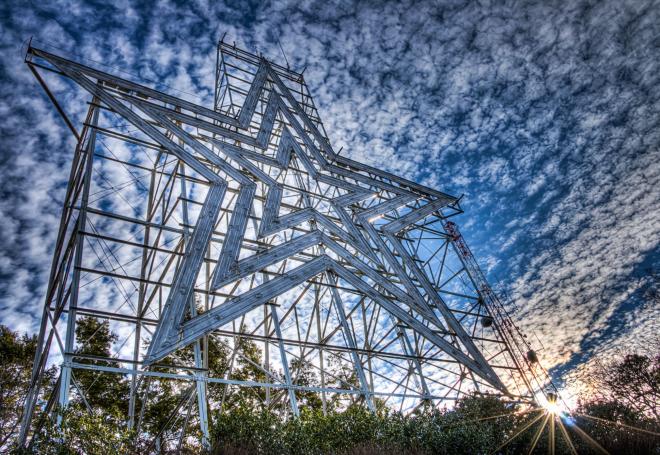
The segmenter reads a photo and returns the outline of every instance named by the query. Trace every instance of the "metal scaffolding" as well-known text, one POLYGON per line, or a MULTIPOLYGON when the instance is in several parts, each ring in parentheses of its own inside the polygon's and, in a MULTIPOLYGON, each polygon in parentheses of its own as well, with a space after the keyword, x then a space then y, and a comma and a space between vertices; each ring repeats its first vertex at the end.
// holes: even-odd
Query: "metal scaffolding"
POLYGON ((167 421, 180 443, 187 431, 201 435, 201 444, 209 444, 209 410, 218 410, 229 392, 246 387, 259 391, 260 404, 285 416, 297 415, 310 393, 318 396, 324 409, 360 402, 371 409, 384 405, 408 413, 424 404, 443 404, 473 392, 502 394, 514 400, 531 401, 549 385, 548 375, 529 354, 531 348, 493 292, 450 218, 462 212, 457 198, 336 154, 332 148, 302 74, 222 42, 218 46, 215 91, 208 104, 127 80, 31 46, 25 60, 77 139, 52 265, 30 389, 21 430, 22 444, 29 440, 37 407, 48 412, 76 397, 84 401, 85 391, 75 380, 77 370, 92 370, 131 382, 126 425, 140 431, 144 412, 151 406, 149 388, 159 380, 172 380, 183 398, 167 421), (117 337, 111 357, 90 360, 77 349, 85 340, 76 339, 76 323, 85 316, 108 322, 117 337), (88 113, 79 131, 42 76, 51 73, 65 78, 88 95, 88 113), (49 402, 37 406, 42 373, 51 362, 61 362, 59 383, 49 402), (230 354, 228 367, 220 374, 208 365, 214 361, 211 345, 224 346, 230 354), (236 376, 233 365, 240 360, 259 372, 258 379, 236 376), (243 352, 246 340, 259 349, 259 364, 243 352))

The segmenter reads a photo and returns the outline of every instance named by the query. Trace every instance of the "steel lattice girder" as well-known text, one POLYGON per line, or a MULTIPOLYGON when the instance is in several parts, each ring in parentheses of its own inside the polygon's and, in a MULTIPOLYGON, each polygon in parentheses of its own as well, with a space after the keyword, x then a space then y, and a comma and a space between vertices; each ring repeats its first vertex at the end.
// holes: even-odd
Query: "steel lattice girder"
POLYGON ((314 391, 324 394, 331 393, 363 396, 370 408, 376 396, 398 399, 402 408, 412 409, 424 400, 452 400, 472 390, 491 391, 529 399, 533 393, 528 374, 512 356, 502 327, 482 328, 478 320, 490 313, 470 272, 452 248, 442 223, 461 211, 456 198, 336 154, 330 145, 302 76, 252 54, 221 44, 214 109, 117 77, 36 48, 28 49, 28 64, 46 88, 36 69, 53 71, 68 78, 93 97, 72 168, 69 193, 54 262, 34 378, 42 369, 63 312, 68 312, 66 346, 60 346, 65 359, 59 401, 67 402, 71 369, 81 368, 132 375, 130 422, 134 425, 139 378, 158 377, 196 381, 202 432, 207 435, 206 384, 238 385, 288 391, 290 412, 298 413, 296 390, 314 391), (82 364, 74 360, 76 314, 97 316, 133 327, 131 353, 120 351, 115 358, 131 368, 82 364), (208 355, 200 343, 210 336, 223 338, 240 357, 236 340, 243 336, 263 343, 265 383, 208 376, 208 355), (327 386, 329 354, 354 367, 358 385, 327 386), (97 281, 80 282, 82 276, 97 276, 115 286, 118 301, 102 307, 84 287, 97 281), (194 366, 180 359, 180 372, 195 371, 193 375, 159 372, 158 362, 191 344, 195 347, 194 366), (86 197, 107 165, 125 169, 132 180, 96 190, 92 202, 86 197), (299 385, 291 361, 312 366, 321 376, 320 386, 299 385), (121 156, 100 151, 94 141, 97 135, 126 152, 121 156), (120 261, 120 248, 131 249, 139 260, 120 261), (130 169, 142 170, 150 180, 149 188, 130 169), (129 211, 119 207, 131 197, 129 211), (124 189, 136 187, 133 193, 121 196, 124 189), (279 361, 269 355, 275 346, 279 361), (107 202, 118 195, 122 202, 107 202), (204 299, 203 309, 194 302, 204 299), (127 303, 131 312, 120 311, 127 303))

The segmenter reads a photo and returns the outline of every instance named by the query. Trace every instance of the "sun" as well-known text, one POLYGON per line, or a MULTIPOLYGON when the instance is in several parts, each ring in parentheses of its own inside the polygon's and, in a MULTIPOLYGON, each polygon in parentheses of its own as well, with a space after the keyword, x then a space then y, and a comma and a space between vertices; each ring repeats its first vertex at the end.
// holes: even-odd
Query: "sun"
POLYGON ((548 394, 541 395, 537 397, 538 402, 541 407, 546 410, 549 414, 556 415, 561 415, 563 411, 566 411, 565 406, 560 405, 560 400, 556 393, 546 393, 548 394))
POLYGON ((544 406, 545 410, 549 413, 555 415, 557 415, 560 411, 559 407, 556 402, 554 402, 548 401, 544 406))

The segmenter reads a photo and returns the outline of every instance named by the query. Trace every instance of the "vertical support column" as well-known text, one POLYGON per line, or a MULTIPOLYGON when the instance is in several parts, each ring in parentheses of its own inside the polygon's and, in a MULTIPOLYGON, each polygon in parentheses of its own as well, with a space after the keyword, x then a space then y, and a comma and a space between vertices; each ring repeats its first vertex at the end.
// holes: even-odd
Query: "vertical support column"
MULTIPOLYGON (((31 426, 37 398, 41 389, 41 376, 45 368, 52 340, 55 335, 55 327, 68 298, 65 294, 66 278, 72 260, 71 253, 74 243, 65 241, 69 224, 71 220, 74 202, 81 190, 78 184, 80 178, 84 178, 85 160, 84 141, 86 137, 86 129, 79 136, 69 174, 67 191, 63 204, 55 250, 51 264, 51 269, 48 288, 42 314, 39 334, 37 340, 29 388, 24 403, 18 442, 19 447, 25 447, 31 426), (51 305, 54 298, 56 310, 51 314, 51 305), (52 328, 48 331, 49 319, 52 328)), ((86 119, 91 119, 95 106, 90 106, 86 119)))
MULTIPOLYGON (((199 371, 195 374, 196 390, 200 428, 202 435, 202 445, 206 448, 210 448, 210 438, 208 426, 208 413, 207 386, 205 366, 200 340, 198 339, 193 344, 195 368, 199 371)), ((187 199, 187 193, 185 171, 184 163, 180 161, 180 178, 182 207, 182 211, 184 227, 184 242, 188 242, 190 238, 187 199)), ((193 293, 190 300, 190 311, 193 318, 197 315, 197 310, 193 293)))
POLYGON ((430 393, 418 358, 406 331, 400 326, 400 321, 396 320, 392 316, 392 323, 396 325, 396 330, 405 353, 409 356, 414 357, 414 360, 410 360, 408 364, 414 364, 418 374, 420 382, 420 386, 423 394, 427 397, 429 397, 430 393))
MULTIPOLYGON (((270 332, 270 320, 268 312, 268 305, 263 305, 263 323, 264 343, 263 341, 264 356, 263 369, 266 371, 270 371, 270 348, 269 350, 270 343, 268 339, 270 332)), ((258 217, 254 209, 254 205, 252 205, 250 209, 250 214, 252 217, 252 225, 255 235, 259 230, 259 225, 257 222, 258 217)), ((271 404, 271 388, 267 385, 265 388, 265 405, 268 410, 271 404)), ((262 277, 265 282, 269 281, 269 277, 267 273, 262 273, 262 277)), ((261 252, 265 249, 259 244, 257 247, 257 253, 261 252)))
MULTIPOLYGON (((196 388, 198 403, 198 408, 200 425, 200 429, 202 433, 202 445, 206 448, 210 448, 210 442, 208 414, 207 387, 207 371, 196 373, 196 388)), ((204 368, 203 354, 202 353, 200 340, 197 340, 194 347, 195 368, 204 368)), ((197 313, 195 310, 193 316, 197 313)))
POLYGON ((292 411, 295 416, 299 416, 299 411, 291 377, 290 371, 282 338, 282 334, 279 319, 277 312, 277 305, 271 303, 271 308, 270 313, 278 340, 278 344, 283 368, 291 405, 292 411))
MULTIPOLYGON (((270 332, 270 319, 268 316, 268 307, 264 305, 263 312, 263 319, 265 340, 264 341, 264 370, 269 371, 270 369, 270 364, 269 345, 268 336, 270 332)), ((270 394, 271 390, 269 386, 266 386, 265 391, 265 403, 267 408, 269 408, 271 403, 271 398, 270 394)))
POLYGON ((361 361, 357 352, 357 345, 347 320, 342 300, 336 287, 336 281, 332 275, 326 271, 326 275, 331 288, 332 295, 332 299, 336 309, 344 335, 349 346, 358 377, 361 391, 369 408, 373 412, 375 412, 375 407, 373 403, 372 397, 368 387, 366 378, 361 361))
POLYGON ((324 337, 322 332, 321 317, 320 287, 318 284, 314 284, 314 293, 316 313, 317 336, 319 347, 319 352, 320 374, 321 386, 322 410, 324 415, 327 415, 327 400, 325 378, 324 351, 322 347, 324 337))
POLYGON ((215 74, 214 97, 214 110, 218 111, 218 98, 219 94, 220 74, 220 43, 218 43, 216 47, 216 55, 215 74))
MULTIPOLYGON (((146 295, 147 283, 147 270, 149 259, 149 251, 146 247, 149 246, 151 233, 151 224, 146 224, 143 244, 145 248, 143 249, 140 273, 141 280, 138 295, 137 316, 134 347, 131 383, 129 403, 129 419, 128 428, 133 429, 135 425, 135 412, 139 382, 137 373, 139 357, 142 325, 142 316, 146 295)), ((150 222, 153 216, 153 209, 155 197, 154 192, 157 167, 163 152, 159 152, 153 166, 151 173, 147 207, 147 216, 146 221, 150 222)))
MULTIPOLYGON (((59 407, 64 409, 68 404, 72 372, 71 363, 75 340, 76 316, 77 303, 79 294, 80 272, 84 242, 84 230, 86 225, 87 207, 91 182, 96 138, 96 127, 98 120, 99 108, 95 107, 90 123, 91 123, 88 143, 86 149, 86 158, 83 188, 80 206, 80 211, 76 225, 76 249, 73 276, 71 287, 71 296, 68 310, 64 358, 60 375, 60 386, 58 400, 59 407)), ((95 96, 92 101, 92 105, 99 103, 99 99, 95 96)), ((61 416, 58 416, 58 424, 61 424, 61 416)))

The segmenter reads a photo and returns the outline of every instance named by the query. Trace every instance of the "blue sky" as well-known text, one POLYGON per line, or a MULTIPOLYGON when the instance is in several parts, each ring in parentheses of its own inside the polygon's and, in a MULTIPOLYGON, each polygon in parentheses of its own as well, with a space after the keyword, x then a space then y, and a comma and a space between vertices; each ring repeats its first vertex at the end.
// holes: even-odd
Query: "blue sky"
POLYGON ((162 81, 176 90, 208 96, 212 91, 216 39, 226 33, 226 39, 283 63, 278 39, 292 67, 304 73, 335 150, 353 158, 463 197, 464 214, 457 221, 492 282, 505 287, 517 304, 521 326, 542 346, 542 357, 556 374, 570 375, 578 364, 619 348, 636 349, 658 339, 660 310, 650 295, 657 289, 660 258, 660 3, 649 1, 559 2, 322 2, 135 2, 125 0, 110 2, 4 2, 0 8, 0 119, 0 320, 14 329, 36 330, 74 142, 24 63, 22 46, 32 36, 37 45, 54 46, 84 62, 104 62, 112 71, 123 70, 146 79, 162 81))

